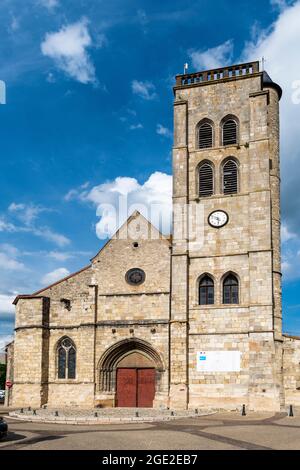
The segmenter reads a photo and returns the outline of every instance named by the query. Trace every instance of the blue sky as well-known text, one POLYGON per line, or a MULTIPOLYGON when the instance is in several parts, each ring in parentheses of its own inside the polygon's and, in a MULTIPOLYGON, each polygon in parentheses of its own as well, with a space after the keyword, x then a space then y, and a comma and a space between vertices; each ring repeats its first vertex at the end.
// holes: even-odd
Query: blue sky
POLYGON ((170 195, 172 131, 172 87, 175 75, 182 72, 184 63, 189 62, 189 71, 266 57, 266 70, 282 85, 285 94, 282 103, 282 178, 284 301, 284 330, 300 334, 299 268, 300 234, 299 196, 297 192, 299 151, 297 145, 299 122, 300 84, 299 45, 300 2, 279 0, 192 0, 154 1, 44 0, 1 0, 0 21, 0 80, 5 81, 7 89, 7 105, 0 105, 0 182, 1 188, 0 211, 0 336, 0 347, 13 331, 14 316, 11 301, 16 293, 30 293, 55 280, 86 265, 104 242, 102 203, 111 201, 112 194, 120 194, 125 187, 134 203, 146 203, 155 197, 167 201, 170 195))

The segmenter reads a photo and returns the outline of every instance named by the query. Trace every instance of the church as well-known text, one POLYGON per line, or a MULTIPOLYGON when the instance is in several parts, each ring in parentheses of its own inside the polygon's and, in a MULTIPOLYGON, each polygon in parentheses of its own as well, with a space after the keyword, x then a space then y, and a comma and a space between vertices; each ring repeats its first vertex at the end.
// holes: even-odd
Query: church
POLYGON ((176 76, 174 91, 173 196, 173 234, 165 237, 139 212, 132 213, 127 221, 83 269, 31 295, 18 295, 14 302, 16 309, 15 340, 9 347, 9 372, 12 385, 9 391, 9 405, 15 407, 145 407, 180 409, 199 408, 236 409, 245 404, 249 410, 279 410, 290 404, 300 406, 300 338, 284 335, 282 331, 280 231, 279 102, 283 91, 260 66, 258 61, 223 68, 176 76))

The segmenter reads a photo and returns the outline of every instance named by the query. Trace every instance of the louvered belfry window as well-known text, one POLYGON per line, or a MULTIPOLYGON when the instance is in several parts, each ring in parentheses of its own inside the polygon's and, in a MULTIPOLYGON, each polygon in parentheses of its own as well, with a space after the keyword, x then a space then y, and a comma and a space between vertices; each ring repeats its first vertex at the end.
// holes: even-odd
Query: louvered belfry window
POLYGON ((214 191, 214 175, 213 166, 209 162, 205 162, 200 166, 199 171, 199 196, 202 197, 208 197, 213 195, 214 191))
POLYGON ((233 160, 229 160, 224 164, 223 169, 223 193, 226 194, 236 194, 238 191, 238 170, 237 163, 233 160))
POLYGON ((213 129, 211 124, 207 122, 203 122, 199 127, 198 134, 198 145, 199 149, 212 148, 213 144, 213 129))
POLYGON ((228 119, 224 122, 223 127, 223 144, 224 146, 237 144, 238 130, 237 122, 233 119, 228 119))

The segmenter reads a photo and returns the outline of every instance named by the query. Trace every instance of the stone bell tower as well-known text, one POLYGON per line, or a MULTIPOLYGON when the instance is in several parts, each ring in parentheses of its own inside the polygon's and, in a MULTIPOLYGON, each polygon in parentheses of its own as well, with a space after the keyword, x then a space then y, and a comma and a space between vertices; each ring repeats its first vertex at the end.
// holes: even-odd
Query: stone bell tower
POLYGON ((174 238, 172 250, 172 291, 170 333, 171 344, 170 407, 213 407, 234 409, 244 403, 251 409, 279 410, 284 400, 281 377, 282 343, 280 242, 279 106, 282 90, 264 71, 260 71, 258 61, 176 77, 174 112, 173 187, 174 221, 174 238), (197 210, 202 216, 201 226, 196 229, 197 243, 191 243, 191 228, 193 216, 187 216, 188 208, 197 210))

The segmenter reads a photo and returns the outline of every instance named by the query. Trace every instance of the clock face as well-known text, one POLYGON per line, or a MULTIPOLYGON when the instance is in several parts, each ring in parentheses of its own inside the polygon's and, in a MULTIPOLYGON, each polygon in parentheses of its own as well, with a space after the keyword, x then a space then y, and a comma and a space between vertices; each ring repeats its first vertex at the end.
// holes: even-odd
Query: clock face
POLYGON ((224 226, 228 223, 229 218, 227 213, 223 211, 220 210, 212 212, 209 216, 208 221, 211 226, 216 228, 220 228, 224 226))

